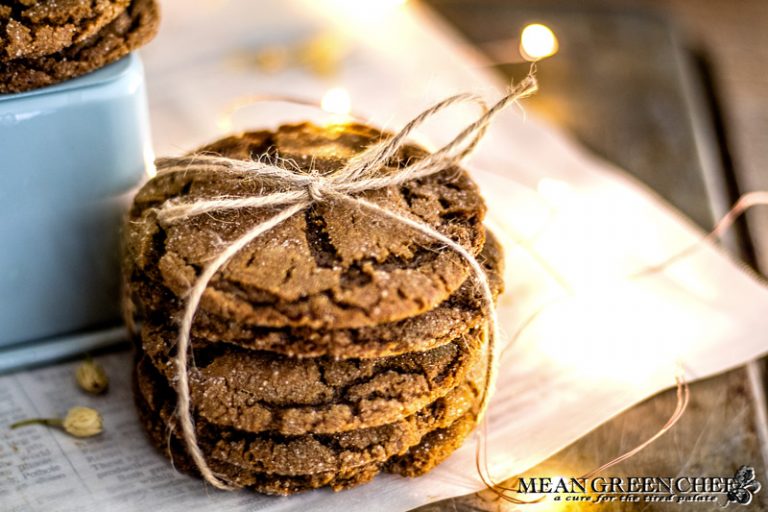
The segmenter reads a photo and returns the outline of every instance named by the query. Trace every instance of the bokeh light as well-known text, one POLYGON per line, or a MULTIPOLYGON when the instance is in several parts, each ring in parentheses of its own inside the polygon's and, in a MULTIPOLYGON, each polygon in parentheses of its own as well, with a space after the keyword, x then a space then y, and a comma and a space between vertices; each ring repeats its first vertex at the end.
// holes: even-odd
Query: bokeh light
POLYGON ((341 87, 336 87, 327 91, 324 95, 321 102, 321 108, 327 112, 339 116, 349 116, 351 109, 351 101, 350 96, 347 90, 341 87))
POLYGON ((557 38, 552 30, 548 27, 542 24, 535 23, 527 25, 522 31, 520 42, 520 50, 523 57, 529 61, 536 61, 554 55, 559 50, 559 44, 557 38))

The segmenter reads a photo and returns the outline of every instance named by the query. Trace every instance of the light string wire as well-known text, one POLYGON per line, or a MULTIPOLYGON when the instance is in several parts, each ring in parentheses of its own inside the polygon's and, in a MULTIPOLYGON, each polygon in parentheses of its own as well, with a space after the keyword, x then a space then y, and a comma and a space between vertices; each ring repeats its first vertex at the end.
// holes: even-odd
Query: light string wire
POLYGON ((312 170, 306 174, 297 174, 283 162, 246 161, 208 155, 196 155, 156 160, 157 176, 194 171, 227 173, 242 176, 254 176, 264 183, 282 189, 273 193, 242 197, 221 197, 189 201, 170 199, 157 208, 157 220, 164 226, 210 212, 251 208, 283 207, 282 211, 251 228, 224 249, 203 270, 185 296, 184 312, 180 323, 177 342, 176 371, 177 415, 186 449, 202 477, 214 487, 231 491, 235 486, 211 470, 198 443, 194 420, 192 414, 188 371, 191 327, 202 297, 211 279, 232 257, 254 240, 314 204, 334 200, 344 201, 400 223, 443 245, 458 254, 469 266, 481 290, 490 328, 485 340, 487 355, 486 373, 478 407, 478 419, 482 418, 487 408, 496 379, 498 326, 493 295, 486 275, 481 265, 470 251, 424 222, 387 209, 353 194, 394 186, 438 173, 458 164, 473 152, 485 134, 493 118, 508 107, 536 91, 537 83, 533 75, 529 75, 488 109, 481 97, 471 94, 458 94, 437 103, 412 119, 398 133, 375 144, 350 161, 339 171, 327 176, 312 170), (382 176, 380 170, 396 153, 416 128, 441 111, 452 106, 469 102, 479 104, 484 112, 449 142, 423 158, 382 176))
MULTIPOLYGON (((708 243, 713 243, 721 239, 742 215, 756 206, 768 206, 768 191, 752 191, 741 195, 727 213, 718 220, 713 229, 691 245, 670 256, 661 262, 643 268, 627 276, 628 280, 647 277, 659 273, 679 261, 694 254, 708 243)), ((668 431, 682 418, 690 400, 690 388, 683 371, 682 367, 678 365, 678 371, 675 377, 676 389, 676 407, 666 423, 648 439, 636 446, 583 475, 579 479, 586 480, 634 456, 658 439, 668 431)), ((487 457, 487 417, 481 425, 482 435, 478 437, 475 462, 477 471, 484 484, 497 498, 513 504, 522 505, 530 505, 542 502, 546 496, 525 500, 507 494, 519 491, 514 483, 519 482, 519 476, 504 480, 514 482, 511 486, 503 485, 494 481, 489 468, 487 457)), ((509 342, 508 346, 514 344, 545 310, 564 297, 559 297, 542 305, 524 320, 509 342)))

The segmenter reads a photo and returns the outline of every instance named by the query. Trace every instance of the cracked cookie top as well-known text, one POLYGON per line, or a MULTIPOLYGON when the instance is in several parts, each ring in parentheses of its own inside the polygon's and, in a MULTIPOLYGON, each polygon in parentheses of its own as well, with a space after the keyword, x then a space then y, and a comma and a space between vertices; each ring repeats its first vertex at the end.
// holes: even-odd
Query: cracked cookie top
MULTIPOLYGON (((325 486, 340 490, 367 482, 382 470, 413 476, 422 473, 437 464, 459 445, 469 431, 463 425, 474 423, 476 403, 479 391, 476 383, 467 381, 442 398, 413 415, 388 425, 336 435, 320 436, 314 435, 291 437, 246 434, 229 429, 214 429, 204 423, 197 422, 198 440, 210 468, 237 487, 246 487, 262 493, 285 495, 325 486)), ((175 468, 183 472, 199 475, 194 463, 189 458, 172 413, 173 402, 158 395, 159 387, 139 371, 134 374, 134 394, 141 421, 153 445, 173 462, 175 468)))
MULTIPOLYGON (((473 381, 469 380, 459 384, 447 394, 413 413, 383 425, 335 434, 309 434, 287 437, 270 431, 257 434, 211 424, 200 418, 195 422, 199 445, 205 449, 208 457, 232 464, 252 472, 295 476, 329 472, 345 472, 370 463, 382 463, 394 456, 405 454, 409 448, 418 444, 425 435, 450 425, 463 415, 474 410, 479 396, 479 386, 473 381)), ((165 382, 139 363, 136 369, 135 381, 137 398, 143 409, 148 409, 165 424, 164 431, 180 435, 181 430, 175 416, 176 399, 173 393, 165 382)))
POLYGON ((0 4, 0 60, 6 61, 24 57, 39 57, 57 52, 67 47, 87 39, 113 20, 128 6, 131 0, 19 0, 0 4))
MULTIPOLYGON (((234 322, 268 327, 355 328, 400 320, 433 309, 458 289, 470 273, 469 265, 454 252, 409 227, 350 203, 330 199, 294 216, 250 243, 216 273, 203 295, 199 309, 234 322)), ((176 297, 184 297, 206 264, 247 229, 278 213, 278 209, 246 209, 201 215, 164 227, 157 221, 157 208, 171 197, 191 200, 223 196, 250 196, 270 191, 256 176, 235 176, 207 171, 163 174, 148 182, 136 196, 125 234, 125 277, 128 282, 145 280, 164 286, 176 297)), ((452 167, 428 177, 360 194, 364 198, 394 212, 422 221, 477 255, 483 246, 485 234, 482 222, 486 209, 477 187, 463 169, 452 167)), ((385 135, 380 131, 358 124, 321 127, 307 123, 280 127, 274 132, 251 132, 229 137, 197 150, 238 159, 277 158, 294 162, 297 172, 331 173, 385 135)), ((380 172, 388 173, 428 154, 414 145, 404 146, 380 172)), ((148 300, 143 307, 163 311, 165 304, 148 300)))
MULTIPOLYGON (((291 358, 271 353, 239 349, 234 347, 208 346, 194 352, 195 365, 189 370, 191 399, 197 414, 210 423, 250 432, 274 431, 286 435, 300 435, 310 433, 336 433, 386 424, 413 413, 445 394, 462 382, 482 353, 483 331, 476 329, 444 345, 425 352, 417 352, 386 358, 338 361, 328 357, 312 358, 291 358)), ((176 369, 165 347, 164 336, 173 336, 174 332, 145 326, 142 331, 143 350, 157 371, 169 381, 176 381, 176 369)))
MULTIPOLYGON (((117 60, 143 45, 153 38, 159 26, 160 16, 157 2, 153 0, 131 0, 128 6, 120 9, 110 22, 93 31, 89 31, 86 38, 75 37, 72 43, 55 52, 38 55, 42 50, 10 59, 0 59, 0 93, 16 93, 47 86, 91 72, 117 60)), ((39 4, 42 15, 47 12, 52 17, 55 10, 42 8, 47 4, 79 3, 90 4, 92 2, 65 2, 58 0, 54 2, 40 2, 31 5, 30 10, 39 4)), ((15 11, 4 11, 0 4, 0 24, 4 13, 9 16, 15 11)), ((7 52, 6 46, 0 46, 0 51, 7 52)), ((95 0, 93 4, 108 3, 95 0)), ((8 45, 7 41, 2 41, 3 45, 8 45)))
MULTIPOLYGON (((235 322, 198 310, 191 332, 192 347, 200 348, 212 345, 233 345, 252 350, 261 350, 299 357, 331 356, 337 359, 388 357, 414 351, 425 351, 447 343, 487 321, 480 289, 475 279, 469 277, 454 294, 434 308, 420 315, 397 321, 354 329, 317 330, 306 327, 293 327, 274 328, 248 325, 235 322)), ((147 283, 131 283, 135 302, 164 301, 168 306, 158 314, 147 316, 145 311, 132 313, 132 319, 154 330, 159 326, 165 326, 167 330, 175 330, 175 318, 180 317, 182 303, 163 287, 148 287, 147 283)), ((485 244, 477 259, 482 264, 494 295, 498 295, 503 289, 503 250, 491 232, 487 229, 485 244)), ((163 338, 166 352, 170 352, 177 338, 169 333, 163 338)))

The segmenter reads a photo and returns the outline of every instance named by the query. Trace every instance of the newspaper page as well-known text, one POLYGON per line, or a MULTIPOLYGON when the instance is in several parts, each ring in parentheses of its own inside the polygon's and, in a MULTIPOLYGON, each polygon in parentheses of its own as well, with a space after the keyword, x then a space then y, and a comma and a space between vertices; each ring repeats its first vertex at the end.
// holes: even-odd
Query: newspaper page
MULTIPOLYGON (((36 511, 137 510, 146 505, 151 510, 180 510, 190 507, 198 507, 210 497, 197 481, 180 475, 165 458, 154 452, 145 437, 133 404, 130 379, 132 357, 127 351, 99 358, 111 379, 109 392, 102 396, 88 395, 77 388, 74 380, 75 362, 0 377, 0 510, 7 512, 36 511), (7 425, 26 418, 47 417, 64 417, 69 407, 78 405, 93 407, 101 412, 105 422, 103 435, 79 440, 59 430, 40 426, 31 426, 10 430, 7 425)), ((236 494, 216 496, 216 506, 233 506, 245 498, 236 494)), ((250 495, 243 510, 257 510, 259 500, 250 495)))
POLYGON ((118 511, 150 510, 155 511, 211 510, 255 511, 277 504, 281 500, 249 493, 226 493, 206 488, 200 481, 178 473, 167 459, 155 451, 146 438, 135 409, 131 388, 132 355, 127 350, 97 358, 109 374, 110 386, 106 395, 93 396, 79 390, 75 382, 75 369, 79 362, 73 362, 0 377, 0 508, 3 512, 42 511, 57 512, 101 510, 118 511), (22 419, 44 417, 63 417, 69 408, 77 405, 92 407, 100 411, 104 419, 104 433, 92 438, 75 438, 58 429, 35 425, 9 430, 9 425, 22 419))

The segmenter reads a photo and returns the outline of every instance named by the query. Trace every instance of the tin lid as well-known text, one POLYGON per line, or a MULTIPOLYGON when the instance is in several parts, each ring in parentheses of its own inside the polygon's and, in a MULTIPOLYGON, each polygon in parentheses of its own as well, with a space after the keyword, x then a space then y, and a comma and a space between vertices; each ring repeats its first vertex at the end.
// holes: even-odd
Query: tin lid
POLYGON ((5 94, 0 94, 0 102, 63 92, 75 89, 81 89, 95 86, 114 81, 129 70, 134 59, 139 58, 132 53, 117 61, 85 75, 56 84, 49 86, 19 93, 5 94))

